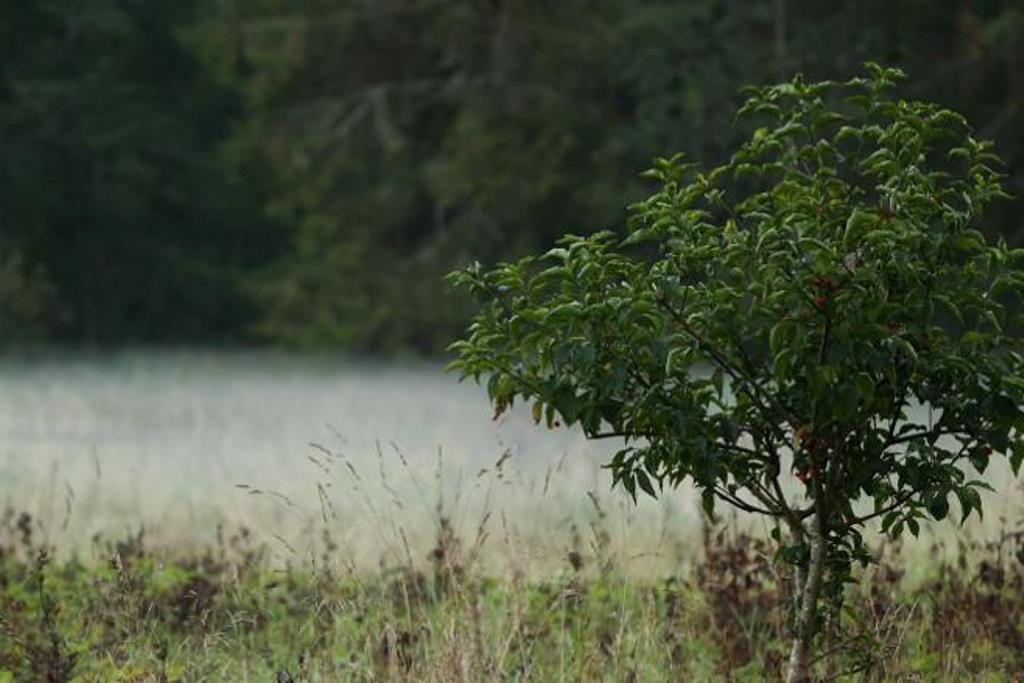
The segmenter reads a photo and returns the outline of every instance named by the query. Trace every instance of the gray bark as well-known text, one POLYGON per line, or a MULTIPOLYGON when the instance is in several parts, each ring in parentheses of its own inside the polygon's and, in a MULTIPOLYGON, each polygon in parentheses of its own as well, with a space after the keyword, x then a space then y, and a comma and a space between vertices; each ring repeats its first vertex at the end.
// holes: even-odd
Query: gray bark
POLYGON ((786 683, 804 683, 810 679, 811 646, 814 638, 816 614, 824 570, 826 544, 823 529, 822 511, 820 504, 811 521, 810 536, 810 555, 806 570, 798 573, 797 589, 800 598, 797 608, 796 630, 790 654, 786 678, 786 683))

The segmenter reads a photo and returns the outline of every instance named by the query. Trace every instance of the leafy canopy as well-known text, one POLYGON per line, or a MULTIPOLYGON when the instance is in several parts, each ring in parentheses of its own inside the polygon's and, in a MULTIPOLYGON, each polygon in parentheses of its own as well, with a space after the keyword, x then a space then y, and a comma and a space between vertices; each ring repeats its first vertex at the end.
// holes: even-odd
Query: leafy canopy
POLYGON ((615 481, 635 496, 691 481, 700 489, 709 515, 716 499, 787 522, 796 533, 817 509, 830 540, 865 561, 858 528, 877 516, 889 533, 918 532, 920 517, 945 518, 951 495, 958 499, 964 517, 981 508, 982 481, 969 477, 967 463, 981 473, 993 452, 1007 453, 1016 473, 1024 456, 1021 434, 1024 377, 1019 339, 1009 332, 1024 283, 1024 251, 990 243, 976 227, 985 207, 1004 194, 991 145, 975 139, 962 116, 933 104, 891 99, 887 94, 903 73, 869 64, 866 75, 843 83, 794 81, 750 90, 738 116, 760 124, 727 163, 708 169, 677 156, 657 159, 646 175, 660 185, 651 197, 631 207, 627 235, 569 236, 550 252, 486 270, 478 264, 450 276, 451 282, 470 288, 482 304, 451 365, 465 376, 486 377, 489 395, 499 413, 519 399, 533 401, 535 418, 580 425, 590 438, 622 437, 626 445, 610 462, 615 481), (867 513, 853 507, 864 496, 873 502, 867 513))

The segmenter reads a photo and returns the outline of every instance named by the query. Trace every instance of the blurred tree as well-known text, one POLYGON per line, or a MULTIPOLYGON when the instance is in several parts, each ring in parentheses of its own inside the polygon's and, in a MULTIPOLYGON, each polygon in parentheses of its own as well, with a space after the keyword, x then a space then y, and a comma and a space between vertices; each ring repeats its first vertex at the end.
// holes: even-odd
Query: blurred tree
POLYGON ((746 3, 724 0, 690 2, 605 0, 456 2, 416 1, 368 2, 242 3, 224 0, 204 27, 204 60, 244 94, 247 126, 237 130, 231 162, 237 169, 256 169, 268 191, 268 213, 295 231, 292 251, 258 276, 254 290, 264 317, 256 331, 267 338, 298 346, 344 345, 379 351, 410 347, 436 352, 459 326, 464 314, 442 290, 438 275, 474 257, 492 260, 511 258, 550 243, 565 227, 584 233, 622 221, 621 208, 644 194, 636 173, 656 154, 688 147, 706 162, 720 161, 736 137, 729 115, 741 85, 803 70, 816 78, 848 73, 862 61, 878 57, 923 75, 916 95, 956 105, 987 126, 981 133, 997 138, 1014 171, 1008 187, 1021 189, 1021 119, 1021 12, 1011 3, 970 3, 947 0, 924 14, 919 2, 801 3, 799 11, 787 11, 785 0, 746 3))
POLYGON ((296 346, 351 345, 378 351, 409 347, 436 352, 462 323, 464 313, 447 298, 439 276, 471 255, 502 259, 548 243, 570 222, 583 221, 585 229, 619 221, 624 200, 643 192, 634 172, 657 152, 689 138, 709 140, 702 148, 711 153, 733 134, 713 113, 730 102, 741 73, 760 76, 758 55, 725 38, 738 22, 719 0, 682 6, 668 2, 647 3, 640 9, 618 0, 596 2, 394 3, 306 3, 300 12, 291 2, 221 3, 219 16, 195 34, 201 52, 226 83, 240 84, 246 100, 246 124, 231 149, 234 168, 255 170, 269 190, 268 212, 275 220, 295 227, 293 252, 256 278, 255 292, 265 315, 258 333, 296 346), (716 80, 729 87, 705 88, 716 80))
POLYGON ((191 19, 191 3, 178 0, 100 0, 88 3, 45 0, 30 3, 5 2, 2 12, 3 67, 0 71, 0 239, 32 268, 47 275, 56 302, 46 322, 58 339, 91 343, 212 339, 233 335, 248 314, 240 289, 240 273, 260 256, 261 220, 242 190, 224 178, 209 151, 225 134, 233 110, 229 91, 213 87, 196 62, 175 37, 174 27, 191 19))
POLYGON ((6 342, 27 343, 46 339, 53 331, 53 326, 60 321, 60 307, 56 299, 52 283, 39 266, 28 266, 21 254, 0 252, 0 329, 6 342))
MULTIPOLYGON (((730 117, 743 84, 768 82, 801 71, 815 79, 846 75, 870 58, 903 67, 913 78, 913 96, 961 109, 1005 153, 1010 192, 1024 195, 1024 7, 1011 0, 865 0, 859 3, 715 0, 569 0, 553 3, 536 0, 183 0, 41 0, 31 3, 0 0, 0 252, 21 254, 22 268, 45 274, 53 289, 45 315, 53 335, 64 341, 263 340, 302 348, 323 347, 390 352, 405 348, 437 353, 462 326, 468 310, 442 287, 440 275, 475 258, 504 261, 548 245, 567 228, 585 234, 623 221, 622 207, 648 193, 637 174, 653 157, 684 148, 706 164, 720 162, 737 141, 730 117)), ((991 216, 989 229, 1002 231, 1016 245, 1024 235, 1009 203, 991 216)))

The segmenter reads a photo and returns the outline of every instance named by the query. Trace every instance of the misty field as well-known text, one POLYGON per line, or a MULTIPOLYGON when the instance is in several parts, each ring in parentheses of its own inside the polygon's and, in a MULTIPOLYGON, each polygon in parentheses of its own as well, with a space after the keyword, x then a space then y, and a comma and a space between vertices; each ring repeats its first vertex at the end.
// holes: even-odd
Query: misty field
POLYGON ((530 557, 555 552, 573 524, 584 524, 592 515, 591 493, 601 504, 617 510, 616 542, 628 538, 631 552, 654 552, 667 533, 694 529, 695 512, 686 497, 635 506, 619 493, 610 494, 610 479, 599 467, 615 445, 587 443, 577 431, 536 428, 526 411, 516 411, 494 422, 481 388, 444 374, 440 365, 345 363, 254 354, 128 354, 111 358, 52 358, 29 362, 5 361, 0 367, 0 500, 37 518, 42 537, 62 550, 76 547, 96 534, 117 534, 143 526, 152 541, 181 545, 213 541, 216 524, 248 527, 279 560, 296 559, 327 523, 354 563, 372 567, 406 542, 426 553, 439 507, 459 528, 476 525, 486 510, 506 520, 510 532, 530 541, 530 557))
MULTIPOLYGON (((786 632, 781 605, 789 578, 762 541, 769 530, 726 515, 713 529, 702 521, 691 492, 636 503, 614 491, 601 465, 616 445, 587 443, 574 431, 537 427, 522 409, 493 420, 481 389, 444 374, 439 365, 358 363, 260 354, 174 354, 9 358, 0 363, 0 575, 0 680, 770 680, 779 674, 786 632)), ((861 658, 837 663, 834 674, 855 670, 853 679, 1010 680, 1024 670, 1024 556, 1020 544, 1020 490, 1003 469, 988 473, 998 493, 986 499, 986 518, 893 546, 874 538, 882 563, 851 590, 850 613, 862 627, 861 658)))

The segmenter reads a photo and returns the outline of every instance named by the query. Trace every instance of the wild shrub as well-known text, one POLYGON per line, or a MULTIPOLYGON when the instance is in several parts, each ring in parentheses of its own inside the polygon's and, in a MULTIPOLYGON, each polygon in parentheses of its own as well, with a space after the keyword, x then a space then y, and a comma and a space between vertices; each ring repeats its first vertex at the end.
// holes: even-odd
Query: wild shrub
POLYGON ((753 132, 726 163, 707 169, 679 155, 658 159, 647 175, 659 185, 652 196, 632 206, 625 235, 605 231, 586 237, 568 235, 549 253, 486 269, 477 264, 449 277, 477 296, 482 304, 465 338, 455 343, 453 369, 485 383, 498 414, 518 400, 531 401, 535 420, 579 426, 591 439, 616 438, 626 442, 609 463, 615 481, 630 493, 657 496, 687 481, 698 487, 708 515, 719 501, 775 520, 779 556, 795 568, 788 681, 804 681, 812 675, 812 650, 830 605, 835 613, 854 565, 871 561, 861 534, 876 519, 891 536, 919 532, 922 518, 945 519, 955 498, 964 518, 981 508, 982 481, 967 472, 984 472, 993 454, 1006 454, 1016 473, 1024 456, 1021 434, 1024 379, 1020 341, 1011 331, 1024 279, 1024 251, 988 241, 978 227, 985 208, 1004 194, 991 145, 975 138, 963 116, 934 104, 892 98, 889 91, 904 77, 900 71, 869 64, 865 75, 845 82, 792 82, 750 89, 738 116, 756 121, 753 132))

